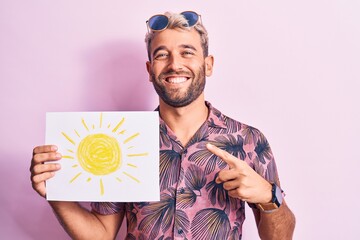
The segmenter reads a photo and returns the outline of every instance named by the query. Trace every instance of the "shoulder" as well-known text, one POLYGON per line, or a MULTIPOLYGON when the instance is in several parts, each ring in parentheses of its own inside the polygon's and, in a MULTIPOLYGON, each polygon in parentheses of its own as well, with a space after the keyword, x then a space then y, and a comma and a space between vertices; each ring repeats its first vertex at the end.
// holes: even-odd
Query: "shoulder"
POLYGON ((248 142, 246 143, 251 143, 248 141, 253 140, 253 143, 258 141, 259 139, 264 137, 263 133, 257 128, 254 127, 246 123, 244 123, 235 119, 224 114, 216 108, 212 106, 208 101, 207 104, 210 110, 209 117, 209 122, 214 125, 221 126, 225 129, 226 129, 226 133, 231 134, 239 134, 243 136, 248 142))

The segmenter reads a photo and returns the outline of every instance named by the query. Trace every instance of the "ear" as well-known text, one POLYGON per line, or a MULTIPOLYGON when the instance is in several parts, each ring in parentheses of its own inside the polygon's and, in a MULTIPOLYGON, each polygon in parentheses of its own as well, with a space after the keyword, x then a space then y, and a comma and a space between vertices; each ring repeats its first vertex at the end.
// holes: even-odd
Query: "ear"
POLYGON ((148 74, 149 77, 149 81, 152 82, 151 77, 151 62, 149 61, 146 62, 146 67, 148 74))
POLYGON ((205 60, 205 69, 206 67, 205 72, 207 77, 210 77, 211 76, 213 71, 214 57, 211 55, 210 55, 206 57, 205 60))

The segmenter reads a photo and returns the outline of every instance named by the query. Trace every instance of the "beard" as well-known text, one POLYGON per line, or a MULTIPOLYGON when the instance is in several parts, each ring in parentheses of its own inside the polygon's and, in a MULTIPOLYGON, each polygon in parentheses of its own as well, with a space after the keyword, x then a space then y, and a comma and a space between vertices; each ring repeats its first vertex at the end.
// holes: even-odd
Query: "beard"
POLYGON ((188 105, 194 101, 201 95, 204 90, 206 82, 205 71, 205 67, 204 65, 198 69, 198 70, 195 74, 190 72, 182 71, 170 71, 160 74, 157 79, 155 75, 151 70, 151 80, 153 84, 155 90, 160 98, 167 104, 171 106, 176 108, 183 107, 188 105), (181 93, 178 89, 167 89, 165 85, 162 82, 167 76, 172 75, 177 75, 175 74, 190 76, 192 79, 191 85, 187 88, 185 93, 181 93))

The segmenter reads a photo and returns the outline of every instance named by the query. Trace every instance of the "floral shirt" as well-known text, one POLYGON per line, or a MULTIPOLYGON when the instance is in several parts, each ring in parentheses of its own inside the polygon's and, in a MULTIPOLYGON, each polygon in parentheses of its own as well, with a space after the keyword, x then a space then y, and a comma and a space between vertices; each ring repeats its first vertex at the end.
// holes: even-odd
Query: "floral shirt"
POLYGON ((242 226, 245 219, 244 201, 230 197, 223 188, 222 184, 217 184, 215 180, 219 171, 227 167, 226 163, 206 149, 206 144, 210 143, 228 152, 249 165, 259 174, 270 182, 279 182, 274 158, 267 140, 259 130, 236 121, 226 116, 206 102, 209 109, 209 117, 198 130, 186 146, 182 145, 170 128, 160 118, 160 185, 161 197, 159 202, 122 203, 114 202, 92 203, 93 210, 101 214, 110 214, 125 211, 127 222, 127 234, 126 239, 215 239, 241 239, 242 233, 242 226))

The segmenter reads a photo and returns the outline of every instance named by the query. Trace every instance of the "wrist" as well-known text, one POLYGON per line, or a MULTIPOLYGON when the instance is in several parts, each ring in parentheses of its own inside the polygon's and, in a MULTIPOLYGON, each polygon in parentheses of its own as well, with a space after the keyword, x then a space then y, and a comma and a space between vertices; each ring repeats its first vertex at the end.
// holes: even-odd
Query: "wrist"
POLYGON ((267 184, 268 184, 267 188, 265 192, 266 195, 263 202, 259 202, 259 203, 264 204, 271 203, 272 201, 273 196, 272 191, 272 187, 273 187, 271 183, 268 182, 267 184))
POLYGON ((265 203, 258 203, 256 204, 257 208, 264 212, 271 212, 277 209, 281 206, 283 199, 282 194, 282 190, 274 183, 271 184, 270 196, 271 196, 269 201, 265 203))

